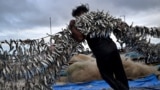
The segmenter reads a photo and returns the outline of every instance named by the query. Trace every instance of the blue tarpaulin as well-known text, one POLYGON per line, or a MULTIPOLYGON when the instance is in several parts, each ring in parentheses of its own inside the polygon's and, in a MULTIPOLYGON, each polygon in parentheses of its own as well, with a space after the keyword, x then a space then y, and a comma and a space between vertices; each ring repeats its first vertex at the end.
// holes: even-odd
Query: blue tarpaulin
MULTIPOLYGON (((53 90, 98 90, 109 89, 110 87, 106 82, 102 80, 97 80, 99 81, 94 81, 82 83, 70 83, 63 85, 53 85, 53 90)), ((128 81, 129 83, 130 88, 145 88, 147 88, 142 90, 160 90, 160 80, 157 79, 159 78, 155 77, 157 76, 153 74, 151 75, 150 75, 146 77, 130 81, 128 81), (157 89, 157 86, 159 86, 159 89, 157 89), (153 88, 156 87, 156 89, 153 88), (153 89, 148 89, 151 88, 153 89)), ((139 89, 137 89, 137 90, 141 90, 139 89)), ((136 90, 134 89, 132 89, 134 90, 136 90)))
POLYGON ((146 57, 141 54, 135 51, 131 51, 133 52, 129 52, 125 54, 125 57, 130 57, 132 59, 140 58, 144 58, 146 57))

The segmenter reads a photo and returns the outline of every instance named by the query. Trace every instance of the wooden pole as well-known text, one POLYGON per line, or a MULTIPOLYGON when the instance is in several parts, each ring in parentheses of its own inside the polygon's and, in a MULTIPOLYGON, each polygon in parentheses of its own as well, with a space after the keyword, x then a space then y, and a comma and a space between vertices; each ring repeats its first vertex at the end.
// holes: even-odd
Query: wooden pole
POLYGON ((51 16, 50 18, 50 33, 52 36, 52 30, 51 23, 52 25, 51 20, 51 16))

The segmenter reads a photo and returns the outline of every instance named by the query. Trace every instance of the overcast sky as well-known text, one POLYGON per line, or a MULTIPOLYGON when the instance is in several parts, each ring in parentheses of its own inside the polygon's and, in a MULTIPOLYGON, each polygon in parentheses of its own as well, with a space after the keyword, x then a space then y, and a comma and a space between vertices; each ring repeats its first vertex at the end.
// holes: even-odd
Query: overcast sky
POLYGON ((62 30, 62 28, 66 28, 69 22, 72 17, 71 15, 72 9, 76 7, 77 5, 84 4, 88 3, 91 11, 94 10, 103 10, 107 12, 108 11, 114 16, 119 18, 120 16, 124 21, 124 15, 125 17, 125 21, 129 24, 134 23, 134 25, 138 25, 153 26, 160 26, 160 0, 0 0, 0 40, 19 39, 37 39, 46 36, 46 33, 50 33, 50 19, 49 19, 51 16, 52 34, 62 30))

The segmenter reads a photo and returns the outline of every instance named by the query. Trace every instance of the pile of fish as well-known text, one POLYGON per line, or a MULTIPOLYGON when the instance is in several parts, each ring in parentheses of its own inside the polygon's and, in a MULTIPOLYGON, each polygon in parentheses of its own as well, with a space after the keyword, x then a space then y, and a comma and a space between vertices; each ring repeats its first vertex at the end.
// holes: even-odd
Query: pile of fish
POLYGON ((132 27, 134 26, 129 26, 126 24, 125 23, 125 28, 124 28, 120 30, 121 29, 115 29, 113 32, 117 39, 117 42, 119 42, 122 48, 123 44, 127 45, 124 47, 126 47, 131 51, 136 51, 143 55, 145 58, 144 62, 147 64, 149 64, 160 63, 160 43, 154 44, 155 43, 151 43, 151 39, 147 37, 149 37, 160 38, 160 28, 153 27, 149 28, 144 26, 138 26, 132 27))
MULTIPOLYGON (((72 39, 71 33, 67 26, 67 28, 53 35, 49 35, 46 37, 40 39, 26 40, 14 40, 10 39, 9 41, 5 40, 0 42, 0 90, 53 90, 52 86, 59 77, 60 71, 62 69, 63 65, 67 64, 69 59, 75 54, 85 51, 84 44, 85 46, 86 42, 85 39, 83 42, 79 43, 72 39), (47 38, 47 40, 44 39, 47 38)), ((142 27, 137 26, 133 27, 128 25, 120 19, 115 18, 108 13, 97 11, 98 12, 93 12, 87 13, 83 15, 80 17, 76 18, 76 25, 79 30, 85 35, 86 35, 90 32, 95 32, 90 36, 92 37, 97 36, 101 37, 102 36, 108 36, 108 32, 109 33, 113 32, 117 38, 117 41, 122 44, 126 44, 126 46, 133 50, 137 50, 147 56, 147 60, 160 60, 160 44, 155 45, 150 43, 146 38, 149 35, 159 38, 160 36, 160 29, 156 28, 152 28, 142 27)))
POLYGON ((84 48, 82 44, 78 44, 76 41, 72 39, 71 34, 68 29, 65 29, 61 32, 57 33, 54 35, 50 35, 47 37, 48 41, 44 38, 33 40, 12 40, 12 39, 8 41, 7 40, 3 41, 0 42, 0 90, 52 90, 52 86, 59 77, 59 74, 61 69, 63 65, 66 65, 71 56, 77 53, 78 52, 82 51, 84 48), (50 42, 52 42, 52 45, 50 45, 50 42))
POLYGON ((146 37, 150 36, 156 38, 160 38, 160 28, 154 27, 139 26, 128 25, 127 23, 123 21, 119 18, 116 18, 109 14, 108 12, 106 13, 102 11, 94 11, 92 12, 86 13, 81 16, 76 18, 76 27, 85 35, 89 34, 87 33, 91 33, 90 36, 91 38, 96 37, 106 37, 111 33, 113 32, 117 39, 117 43, 118 41, 122 47, 124 43, 130 50, 131 51, 137 51, 146 57, 145 60, 146 63, 149 63, 160 62, 160 44, 152 44, 148 38, 146 37))

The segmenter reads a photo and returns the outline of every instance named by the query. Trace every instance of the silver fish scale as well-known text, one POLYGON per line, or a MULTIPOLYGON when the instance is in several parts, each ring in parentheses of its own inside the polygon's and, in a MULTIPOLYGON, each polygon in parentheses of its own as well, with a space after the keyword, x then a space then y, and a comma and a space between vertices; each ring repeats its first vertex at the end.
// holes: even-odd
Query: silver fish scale
POLYGON ((71 54, 77 52, 80 50, 84 50, 82 44, 77 42, 71 37, 71 33, 69 29, 65 29, 61 32, 54 34, 56 35, 50 35, 46 38, 50 38, 48 43, 52 42, 54 47, 52 52, 49 48, 49 46, 45 40, 46 37, 42 38, 38 40, 12 40, 8 41, 6 40, 1 42, 0 47, 1 45, 0 54, 0 69, 0 73, 3 75, 0 75, 1 80, 0 81, 0 89, 9 90, 17 89, 18 87, 18 90, 26 90, 30 89, 37 90, 37 89, 44 90, 50 90, 51 88, 50 84, 51 85, 55 83, 56 79, 58 79, 60 71, 63 65, 66 65, 70 58, 73 54, 71 54), (7 45, 11 48, 7 51, 5 49, 3 44, 7 45), (20 81, 23 81, 23 84, 19 84, 20 81), (78 47, 77 49, 76 51, 76 47, 78 47), (12 84, 15 83, 14 85, 12 84))
MULTIPOLYGON (((80 31, 81 32, 85 35, 88 35, 86 34, 93 32, 91 33, 96 32, 89 37, 95 37, 93 36, 99 37, 103 37, 104 35, 104 31, 105 33, 109 33, 111 32, 108 30, 112 30, 114 26, 115 28, 117 24, 116 22, 118 21, 114 21, 117 19, 115 19, 110 15, 107 13, 106 14, 102 12, 99 11, 95 12, 85 13, 85 14, 81 16, 76 18, 76 23, 75 25, 80 31)), ((119 22, 121 22, 120 20, 119 22)))
POLYGON ((125 22, 124 22, 120 19, 119 18, 115 18, 108 13, 104 13, 103 11, 98 11, 96 12, 92 12, 86 13, 81 16, 76 18, 76 22, 75 26, 85 35, 87 35, 90 33, 91 33, 90 36, 91 38, 98 37, 107 37, 112 32, 115 34, 118 40, 118 41, 123 41, 118 43, 121 43, 121 45, 126 44, 128 48, 129 46, 130 48, 130 50, 134 50, 139 52, 148 58, 149 61, 152 62, 156 60, 154 59, 158 60, 160 59, 159 57, 159 53, 156 53, 157 56, 150 57, 152 56, 152 54, 147 57, 148 56, 148 52, 151 53, 160 52, 159 49, 150 49, 154 47, 156 48, 155 45, 151 44, 150 43, 150 42, 146 40, 148 38, 145 38, 149 35, 153 37, 159 38, 160 36, 160 28, 154 27, 149 28, 147 27, 141 26, 137 26, 133 27, 132 25, 130 26, 125 22), (121 33, 117 33, 113 32, 116 29, 121 33), (144 40, 145 42, 145 43, 143 42, 144 40))

